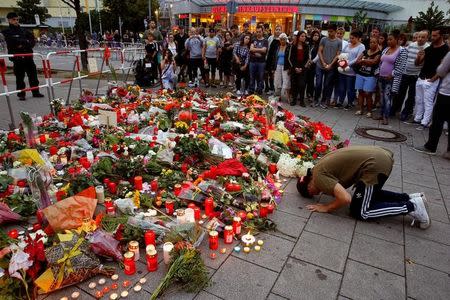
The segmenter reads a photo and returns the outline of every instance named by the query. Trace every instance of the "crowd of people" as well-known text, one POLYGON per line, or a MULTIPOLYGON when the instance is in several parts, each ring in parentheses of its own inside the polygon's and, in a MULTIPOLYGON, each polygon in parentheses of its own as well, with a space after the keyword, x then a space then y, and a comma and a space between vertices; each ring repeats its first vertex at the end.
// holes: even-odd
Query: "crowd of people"
MULTIPOLYGON (((346 39, 345 29, 332 24, 326 28, 326 32, 307 24, 304 31, 297 30, 287 34, 283 32, 281 25, 276 25, 273 32, 264 24, 259 24, 254 32, 250 32, 249 23, 244 23, 240 33, 237 25, 233 25, 229 30, 220 28, 190 28, 188 35, 182 26, 175 32, 169 32, 164 39, 153 22, 145 33, 148 65, 151 69, 150 82, 155 82, 160 74, 165 88, 175 88, 178 82, 186 82, 189 87, 199 86, 229 88, 238 96, 253 94, 275 95, 293 105, 320 107, 325 110, 330 107, 348 109, 356 108, 355 114, 380 120, 383 125, 389 125, 389 119, 396 116, 403 122, 417 125, 417 130, 427 129, 432 124, 441 128, 433 134, 438 137, 442 131, 442 125, 448 118, 448 113, 432 114, 435 102, 442 106, 448 105, 449 87, 446 79, 449 69, 445 66, 448 59, 449 43, 446 39, 446 28, 436 28, 431 31, 418 31, 409 36, 396 30, 386 33, 375 26, 366 37, 358 30, 352 30, 346 39), (164 71, 170 63, 170 71, 164 71)), ((436 136, 433 143, 427 144, 426 152, 435 152, 436 136)))

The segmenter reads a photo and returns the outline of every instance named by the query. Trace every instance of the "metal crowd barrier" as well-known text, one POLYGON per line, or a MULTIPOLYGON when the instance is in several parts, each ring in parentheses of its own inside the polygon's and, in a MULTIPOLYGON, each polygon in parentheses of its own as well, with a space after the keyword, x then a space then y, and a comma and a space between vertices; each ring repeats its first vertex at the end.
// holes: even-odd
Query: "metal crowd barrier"
POLYGON ((11 95, 21 92, 32 91, 41 88, 46 88, 50 109, 52 112, 51 101, 56 98, 55 91, 55 87, 65 84, 70 84, 65 102, 68 106, 70 103, 70 97, 74 81, 78 81, 81 96, 82 90, 82 80, 91 77, 98 76, 95 93, 97 96, 103 75, 106 74, 107 83, 112 72, 119 73, 123 76, 123 82, 127 83, 130 73, 134 67, 134 61, 141 59, 145 56, 145 49, 141 47, 137 48, 126 47, 122 49, 118 48, 108 49, 110 48, 102 48, 79 50, 51 51, 45 56, 39 53, 19 54, 10 54, 0 55, 0 71, 4 90, 0 95, 6 97, 11 122, 9 127, 12 129, 16 127, 15 121, 10 99, 11 95), (7 83, 6 76, 7 69, 6 60, 13 57, 39 57, 42 61, 42 68, 45 79, 45 83, 35 87, 31 87, 20 90, 9 91, 7 83), (57 57, 63 57, 66 63, 69 58, 73 59, 72 74, 70 78, 59 80, 53 79, 52 67, 57 57), (96 66, 89 68, 89 73, 83 73, 81 66, 81 57, 83 53, 87 53, 88 63, 91 58, 91 63, 96 66), (96 65, 101 58, 100 68, 96 65), (109 53, 109 55, 104 54, 109 53))
POLYGON ((0 97, 6 96, 7 104, 10 116, 10 122, 9 127, 12 129, 16 127, 14 116, 11 105, 10 96, 22 92, 32 91, 43 88, 47 88, 47 94, 50 105, 51 99, 51 94, 49 82, 49 75, 51 71, 47 69, 45 57, 41 54, 37 53, 28 53, 24 54, 0 54, 0 73, 2 80, 3 87, 3 91, 0 95, 0 97), (42 68, 45 79, 45 84, 41 84, 37 86, 25 88, 20 90, 15 90, 9 91, 6 78, 7 67, 6 63, 6 59, 15 58, 22 58, 31 57, 33 60, 35 56, 41 59, 43 68, 42 68))

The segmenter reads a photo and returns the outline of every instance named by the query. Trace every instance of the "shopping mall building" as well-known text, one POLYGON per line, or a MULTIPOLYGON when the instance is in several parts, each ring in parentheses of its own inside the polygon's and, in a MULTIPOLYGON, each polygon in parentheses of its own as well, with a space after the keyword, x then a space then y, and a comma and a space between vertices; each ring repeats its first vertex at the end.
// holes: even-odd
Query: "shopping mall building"
MULTIPOLYGON (((233 0, 234 6, 230 0, 191 0, 187 1, 171 0, 171 10, 176 24, 188 27, 193 26, 210 26, 220 23, 224 26, 235 24, 241 27, 244 22, 249 22, 253 28, 260 22, 269 23, 273 29, 275 24, 281 24, 284 31, 289 32, 293 29, 303 29, 305 24, 312 23, 315 27, 320 27, 325 24, 334 23, 343 26, 349 18, 353 17, 358 10, 362 9, 367 12, 367 16, 372 24, 383 26, 387 24, 392 25, 406 23, 410 17, 416 17, 419 11, 425 11, 432 1, 424 0, 304 0, 233 0)), ((436 4, 447 13, 450 7, 447 0, 434 0, 436 4)))

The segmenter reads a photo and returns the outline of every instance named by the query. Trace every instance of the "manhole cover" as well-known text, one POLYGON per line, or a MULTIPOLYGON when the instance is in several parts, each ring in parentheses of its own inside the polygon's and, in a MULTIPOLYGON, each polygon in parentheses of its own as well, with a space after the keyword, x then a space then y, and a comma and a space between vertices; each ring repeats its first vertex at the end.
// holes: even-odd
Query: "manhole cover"
POLYGON ((367 138, 379 141, 392 142, 402 142, 407 140, 406 136, 398 132, 388 129, 379 128, 371 127, 360 127, 355 130, 355 132, 359 135, 364 137, 367 138))

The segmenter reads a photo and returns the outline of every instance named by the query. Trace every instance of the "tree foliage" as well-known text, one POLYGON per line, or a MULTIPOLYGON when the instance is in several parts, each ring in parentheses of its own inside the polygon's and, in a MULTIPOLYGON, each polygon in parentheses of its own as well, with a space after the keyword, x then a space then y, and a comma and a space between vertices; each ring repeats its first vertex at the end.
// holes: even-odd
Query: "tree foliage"
POLYGON ((366 23, 370 20, 367 16, 367 10, 366 12, 364 8, 359 9, 361 10, 356 11, 353 17, 347 17, 347 23, 350 27, 353 30, 357 29, 363 32, 365 32, 366 23))
POLYGON ((425 30, 425 29, 430 31, 435 28, 445 25, 449 21, 445 17, 444 11, 440 10, 438 5, 435 4, 433 0, 428 8, 425 12, 420 11, 418 15, 414 20, 416 30, 425 30))
MULTIPOLYGON (((123 29, 127 29, 136 32, 144 30, 144 19, 146 19, 148 15, 148 0, 132 0, 128 1, 118 0, 103 0, 103 5, 105 9, 110 12, 111 18, 113 18, 112 23, 116 25, 112 28, 108 28, 108 30, 113 29, 118 29, 119 25, 119 15, 123 23, 123 29)), ((151 0, 152 17, 154 17, 155 11, 157 9, 159 9, 159 0, 151 0)), ((103 16, 102 18, 102 24, 103 22, 103 16)))
POLYGON ((21 23, 26 24, 36 24, 35 18, 35 14, 39 15, 40 21, 43 22, 51 16, 48 12, 47 8, 44 6, 39 6, 41 0, 22 0, 17 2, 17 7, 14 11, 19 15, 21 19, 21 23))

